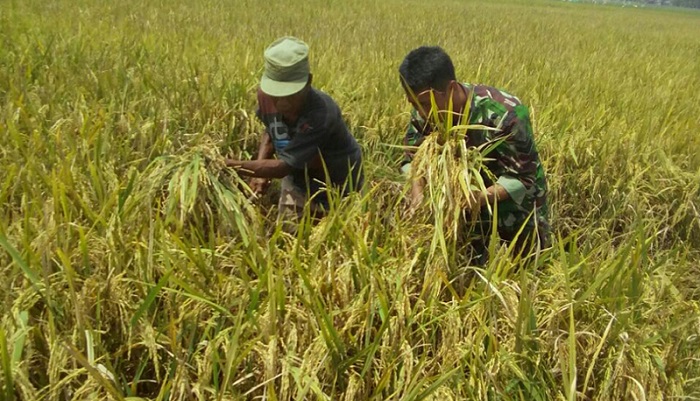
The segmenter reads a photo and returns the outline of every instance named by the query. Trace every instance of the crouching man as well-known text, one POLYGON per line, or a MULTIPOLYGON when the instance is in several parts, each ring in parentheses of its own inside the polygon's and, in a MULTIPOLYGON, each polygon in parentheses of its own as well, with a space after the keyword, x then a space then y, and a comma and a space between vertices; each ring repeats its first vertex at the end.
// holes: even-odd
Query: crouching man
POLYGON ((342 117, 340 108, 329 95, 312 87, 312 77, 309 66, 307 44, 293 37, 283 37, 272 43, 264 52, 265 66, 257 96, 258 103, 257 116, 265 126, 256 161, 226 160, 227 166, 236 169, 240 174, 251 176, 250 187, 256 194, 261 195, 267 190, 272 178, 282 178, 278 219, 284 222, 286 231, 294 232, 305 205, 308 201, 313 216, 322 217, 329 209, 327 189, 338 188, 343 196, 360 189, 363 183, 362 154, 360 147, 348 129, 342 117))
MULTIPOLYGON (((442 48, 424 46, 413 50, 405 57, 399 69, 400 80, 408 101, 413 107, 412 118, 404 139, 404 145, 412 147, 420 146, 426 136, 431 134, 432 129, 428 117, 433 104, 440 119, 451 113, 457 124, 482 125, 493 129, 487 130, 467 130, 465 139, 467 147, 478 147, 490 143, 497 144, 487 156, 489 160, 481 172, 481 177, 487 188, 485 192, 476 191, 471 194, 476 203, 465 213, 477 215, 477 223, 471 232, 472 260, 475 264, 484 265, 488 259, 489 242, 494 219, 499 238, 509 244, 513 243, 515 253, 525 257, 549 245, 550 228, 547 197, 548 193, 546 178, 534 137, 528 109, 517 97, 493 87, 460 82, 456 77, 452 60, 442 48), (492 215, 493 209, 497 209, 497 216, 492 215)), ((417 178, 412 183, 412 208, 420 207, 426 182, 424 178, 417 178)), ((401 170, 409 174, 413 153, 407 151, 401 170)))

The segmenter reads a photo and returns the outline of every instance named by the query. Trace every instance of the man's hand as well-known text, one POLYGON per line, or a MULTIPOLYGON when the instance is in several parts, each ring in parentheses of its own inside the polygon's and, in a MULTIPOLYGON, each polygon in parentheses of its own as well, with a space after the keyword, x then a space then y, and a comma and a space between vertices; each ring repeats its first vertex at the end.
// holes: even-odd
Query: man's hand
POLYGON ((408 212, 409 216, 413 216, 417 211, 423 203, 424 197, 425 179, 417 179, 412 182, 410 197, 410 202, 408 212))
POLYGON ((412 193, 411 196, 409 208, 409 214, 412 215, 416 213, 416 212, 420 207, 422 203, 424 198, 424 194, 422 192, 418 192, 416 193, 412 193))
POLYGON ((487 195, 480 190, 472 190, 467 196, 466 203, 464 206, 464 210, 469 212, 474 211, 479 211, 487 201, 487 195))
POLYGON ((503 186, 495 184, 486 189, 486 191, 476 190, 471 191, 467 198, 467 204, 465 205, 465 209, 471 211, 479 211, 488 204, 492 206, 496 203, 508 199, 509 195, 503 186))
POLYGON ((252 178, 249 183, 250 188, 256 196, 262 196, 268 189, 270 184, 270 180, 265 178, 252 178))

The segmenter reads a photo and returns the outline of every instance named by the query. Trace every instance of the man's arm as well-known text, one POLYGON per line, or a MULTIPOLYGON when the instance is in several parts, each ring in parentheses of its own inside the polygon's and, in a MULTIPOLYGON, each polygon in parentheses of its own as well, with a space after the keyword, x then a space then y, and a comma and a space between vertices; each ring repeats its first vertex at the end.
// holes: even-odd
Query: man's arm
POLYGON ((415 211, 419 207, 422 202, 424 198, 424 191, 426 184, 425 178, 416 178, 412 180, 411 185, 410 204, 410 208, 415 211))
MULTIPOLYGON (((404 155, 401 162, 401 172, 407 178, 411 176, 411 166, 415 153, 416 148, 421 145, 425 137, 429 132, 425 123, 420 117, 415 108, 411 113, 411 117, 405 134, 403 139, 404 151, 404 155)), ((424 196, 424 189, 427 183, 424 177, 414 178, 411 183, 410 202, 410 208, 415 211, 419 207, 423 200, 424 196)))
POLYGON ((257 159, 256 160, 246 161, 230 159, 226 159, 226 166, 236 169, 240 174, 256 178, 263 178, 267 179, 274 178, 283 178, 291 172, 290 166, 282 160, 272 159, 274 152, 274 147, 271 138, 267 133, 262 133, 257 159))
POLYGON ((402 173, 408 176, 409 175, 411 163, 415 155, 415 151, 422 143, 425 138, 430 132, 430 127, 427 126, 414 108, 411 113, 411 117, 405 134, 403 139, 404 153, 401 163, 401 169, 402 173))
POLYGON ((471 191, 472 202, 471 209, 475 210, 479 210, 483 207, 488 204, 492 206, 496 203, 506 200, 510 198, 508 191, 502 186, 498 184, 494 184, 487 188, 486 191, 471 191))
POLYGON ((264 159, 248 161, 234 160, 228 159, 226 161, 226 165, 237 170, 239 174, 252 177, 267 178, 282 178, 291 173, 291 167, 281 160, 275 159, 264 159))
POLYGON ((271 159, 274 154, 275 150, 270 136, 267 132, 263 132, 260 139, 260 143, 258 153, 257 160, 271 159))
POLYGON ((497 181, 484 192, 476 191, 471 193, 479 208, 488 204, 492 205, 497 202, 512 199, 516 204, 521 204, 526 196, 532 192, 536 183, 538 170, 540 163, 533 137, 528 111, 525 106, 519 105, 505 117, 502 134, 506 138, 495 151, 498 170, 497 181))

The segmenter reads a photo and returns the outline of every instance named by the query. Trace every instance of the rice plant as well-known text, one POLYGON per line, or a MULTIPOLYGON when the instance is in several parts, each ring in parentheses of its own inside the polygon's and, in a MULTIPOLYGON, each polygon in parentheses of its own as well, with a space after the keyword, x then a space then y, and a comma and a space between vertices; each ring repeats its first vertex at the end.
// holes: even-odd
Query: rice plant
POLYGON ((700 142, 696 95, 700 87, 700 16, 694 12, 623 8, 541 0, 388 2, 320 0, 264 3, 251 1, 151 2, 29 1, 5 1, 0 14, 0 245, 0 400, 123 399, 127 400, 340 399, 464 400, 692 400, 700 397, 700 246, 700 142), (493 243, 487 266, 471 266, 457 246, 469 190, 481 188, 477 172, 486 149, 466 149, 460 139, 468 128, 443 119, 440 133, 419 148, 415 173, 430 177, 423 209, 411 217, 406 212, 406 181, 398 171, 408 111, 396 68, 407 51, 422 44, 439 44, 452 55, 461 80, 509 88, 531 106, 536 138, 548 176, 556 241, 527 268, 503 246, 493 243), (251 157, 262 129, 254 117, 255 97, 265 44, 287 33, 309 42, 315 84, 335 97, 365 153, 366 189, 347 198, 331 196, 331 213, 317 224, 304 223, 296 236, 287 235, 275 223, 274 193, 255 200, 243 180, 220 163, 224 156, 251 157))

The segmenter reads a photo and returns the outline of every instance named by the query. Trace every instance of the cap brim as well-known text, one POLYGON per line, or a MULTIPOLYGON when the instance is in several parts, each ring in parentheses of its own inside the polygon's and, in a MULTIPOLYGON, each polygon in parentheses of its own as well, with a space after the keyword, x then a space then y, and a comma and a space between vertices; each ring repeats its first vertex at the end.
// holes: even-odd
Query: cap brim
POLYGON ((260 86, 261 90, 267 95, 277 97, 283 97, 292 95, 302 90, 306 85, 308 81, 308 76, 302 80, 292 81, 276 81, 264 76, 261 79, 260 86))

